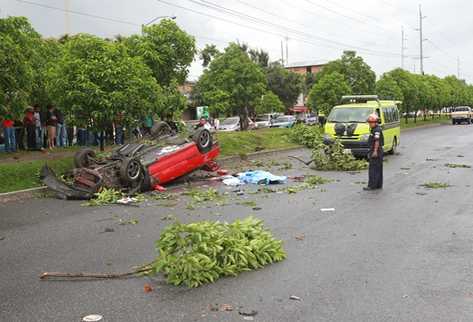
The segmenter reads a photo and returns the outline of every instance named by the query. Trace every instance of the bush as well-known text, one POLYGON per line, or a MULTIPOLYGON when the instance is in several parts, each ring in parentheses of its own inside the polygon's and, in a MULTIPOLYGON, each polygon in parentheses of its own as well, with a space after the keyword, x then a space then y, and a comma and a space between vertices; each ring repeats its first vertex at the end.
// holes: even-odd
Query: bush
POLYGON ((166 277, 168 282, 176 286, 183 284, 189 287, 197 287, 206 283, 213 282, 223 276, 235 276, 241 272, 260 268, 271 263, 283 260, 287 256, 282 247, 282 241, 274 239, 271 233, 263 227, 263 221, 251 217, 241 220, 237 220, 232 224, 206 221, 188 224, 175 223, 165 229, 156 244, 159 256, 152 265, 151 273, 162 272, 166 277))
POLYGON ((321 131, 318 127, 312 127, 304 125, 297 125, 291 130, 290 137, 293 141, 312 149, 313 168, 317 170, 330 171, 353 171, 362 170, 367 168, 367 162, 364 160, 357 160, 351 153, 345 153, 344 148, 340 141, 336 138, 334 143, 330 145, 327 145, 323 143, 321 131))
POLYGON ((312 152, 313 168, 317 170, 330 171, 355 171, 362 170, 367 168, 368 164, 365 160, 358 160, 350 153, 346 153, 342 144, 337 138, 331 145, 326 145, 320 141, 314 148, 312 152))
POLYGON ((320 127, 314 126, 310 126, 299 124, 292 128, 290 134, 290 138, 293 142, 298 144, 303 145, 309 148, 313 148, 317 146, 322 140, 322 136, 320 127))

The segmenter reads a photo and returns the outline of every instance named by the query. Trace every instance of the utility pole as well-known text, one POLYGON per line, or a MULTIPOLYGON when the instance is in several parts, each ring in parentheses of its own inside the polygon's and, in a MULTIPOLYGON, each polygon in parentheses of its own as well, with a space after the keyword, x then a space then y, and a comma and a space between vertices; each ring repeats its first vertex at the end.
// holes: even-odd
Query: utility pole
POLYGON ((419 39, 420 47, 420 74, 423 75, 424 75, 424 67, 423 63, 424 59, 423 46, 423 42, 427 40, 423 38, 423 19, 425 19, 427 17, 422 15, 422 9, 420 3, 419 5, 419 29, 418 29, 420 37, 419 39))
POLYGON ((460 74, 461 76, 460 71, 460 57, 457 57, 457 78, 460 79, 460 74))
POLYGON ((288 43, 289 39, 290 38, 286 37, 286 64, 289 64, 289 56, 288 43))
POLYGON ((284 55, 283 40, 281 40, 281 61, 283 66, 285 66, 284 55))
POLYGON ((70 28, 70 13, 69 15, 70 9, 70 0, 65 0, 64 4, 65 10, 65 34, 67 35, 71 33, 70 28))
POLYGON ((406 51, 407 47, 405 47, 405 40, 406 42, 407 38, 405 38, 404 28, 402 27, 401 27, 401 68, 404 69, 405 53, 405 49, 406 51))

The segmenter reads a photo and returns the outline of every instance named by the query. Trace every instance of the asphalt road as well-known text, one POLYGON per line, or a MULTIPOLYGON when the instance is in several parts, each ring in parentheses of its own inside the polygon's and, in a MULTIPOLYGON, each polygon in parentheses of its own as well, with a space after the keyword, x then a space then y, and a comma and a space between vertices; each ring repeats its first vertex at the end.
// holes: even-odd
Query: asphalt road
MULTIPOLYGON (((451 169, 444 166, 446 162, 473 164, 473 126, 445 126, 408 132, 402 135, 402 147, 399 155, 390 156, 385 164, 385 189, 380 192, 361 192, 362 183, 367 180, 367 173, 318 173, 335 181, 320 188, 294 194, 280 193, 236 196, 231 189, 216 186, 230 192, 229 205, 218 207, 211 203, 189 211, 183 198, 176 207, 158 206, 156 201, 143 203, 139 208, 116 206, 97 208, 83 207, 80 202, 40 199, 0 205, 0 321, 80 321, 84 315, 95 313, 103 315, 103 321, 243 321, 237 310, 258 311, 253 321, 473 321, 473 195, 472 191, 473 169, 451 169), (148 262, 154 258, 154 241, 158 239, 161 229, 170 222, 162 217, 173 215, 185 223, 205 219, 231 220, 253 214, 264 220, 276 237, 284 240, 288 258, 283 262, 195 289, 165 285, 161 277, 98 281, 40 281, 38 277, 43 271, 88 272, 128 271, 131 266, 148 262), (429 181, 447 182, 453 186, 447 189, 429 190, 418 186, 429 181), (236 309, 231 312, 216 312, 209 309, 209 305, 230 304, 236 309), (253 211, 250 207, 236 204, 240 200, 255 200, 261 210, 253 211), (120 225, 119 219, 138 219, 138 224, 120 225), (145 294, 143 287, 147 282, 153 286, 153 292, 145 294), (289 300, 290 295, 301 297, 301 301, 289 300), (322 212, 320 208, 333 208, 335 212, 322 212), (302 234, 306 237, 302 240, 295 239, 302 234)), ((272 169, 274 173, 293 175, 317 173, 292 160, 294 168, 287 170, 272 169)), ((287 155, 280 154, 276 159, 285 162, 287 155)), ((299 151, 298 155, 308 157, 308 151, 299 151)), ((247 191, 256 189, 247 185, 247 191)))

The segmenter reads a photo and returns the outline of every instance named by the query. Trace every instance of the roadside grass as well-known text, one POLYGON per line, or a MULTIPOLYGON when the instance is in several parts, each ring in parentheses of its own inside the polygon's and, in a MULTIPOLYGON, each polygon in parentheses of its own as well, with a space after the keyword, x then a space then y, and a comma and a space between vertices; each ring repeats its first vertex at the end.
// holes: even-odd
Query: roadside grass
POLYGON ((216 135, 221 147, 221 157, 225 157, 239 155, 244 155, 260 151, 296 147, 300 146, 290 141, 289 135, 290 129, 283 129, 276 128, 272 129, 264 129, 252 131, 238 132, 221 132, 216 135))
MULTIPOLYGON (((0 163, 0 193, 8 192, 26 189, 40 186, 41 184, 39 180, 39 172, 42 166, 45 164, 45 160, 35 160, 31 161, 22 161, 15 163, 0 163)), ((64 174, 65 171, 73 168, 73 157, 66 157, 60 159, 47 161, 48 165, 59 175, 64 174)))
POLYGON ((419 117, 415 123, 413 118, 409 118, 407 124, 405 118, 401 118, 401 129, 413 128, 416 127, 428 125, 433 124, 447 124, 451 123, 451 119, 447 116, 441 116, 440 118, 436 116, 433 120, 431 117, 426 117, 428 118, 424 121, 423 117, 419 117))
MULTIPOLYGON (((78 147, 57 150, 57 156, 54 156, 54 152, 49 155, 47 160, 19 160, 16 162, 2 162, 2 154, 5 158, 7 154, 0 153, 0 193, 9 192, 41 186, 38 176, 40 169, 46 162, 58 175, 62 175, 66 171, 72 169, 73 165, 73 157, 69 154, 64 156, 64 152, 73 153, 78 147)), ((221 153, 220 157, 225 157, 239 155, 244 155, 258 151, 296 147, 298 146, 290 141, 288 135, 290 129, 263 129, 254 131, 218 133, 216 136, 221 147, 221 153)), ((27 152, 20 152, 26 156, 27 152)))

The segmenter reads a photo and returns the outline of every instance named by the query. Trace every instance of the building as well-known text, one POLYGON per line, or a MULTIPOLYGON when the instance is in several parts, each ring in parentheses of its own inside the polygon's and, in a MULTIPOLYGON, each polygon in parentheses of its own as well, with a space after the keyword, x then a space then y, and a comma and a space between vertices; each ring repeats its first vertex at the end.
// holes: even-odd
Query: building
POLYGON ((187 101, 187 108, 183 111, 182 118, 184 120, 194 120, 196 117, 196 108, 191 95, 193 89, 195 85, 195 81, 187 81, 183 84, 178 86, 178 90, 182 95, 186 97, 187 101))
POLYGON ((319 61, 317 62, 302 62, 292 63, 285 66, 286 69, 293 72, 304 75, 308 73, 316 74, 327 64, 324 62, 319 61))
MULTIPOLYGON (((305 75, 309 73, 314 75, 321 71, 321 70, 326 64, 326 62, 318 61, 314 61, 312 62, 302 62, 292 63, 285 66, 286 69, 290 71, 298 74, 305 75)), ((309 111, 309 109, 306 105, 307 96, 306 98, 304 94, 305 93, 301 93, 298 98, 297 102, 290 110, 290 112, 295 113, 305 113, 309 111)))

